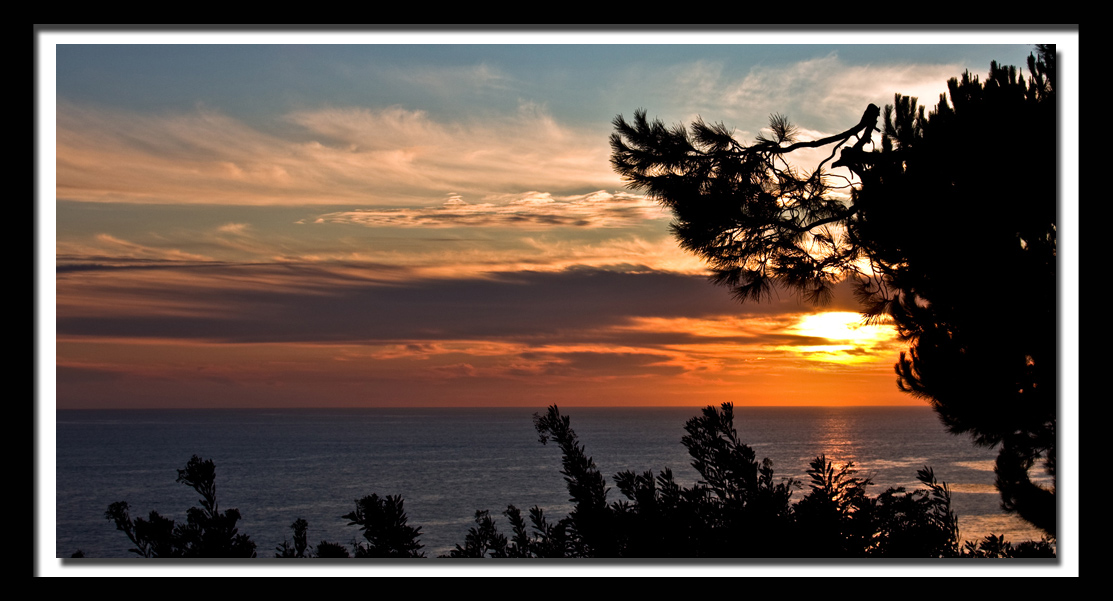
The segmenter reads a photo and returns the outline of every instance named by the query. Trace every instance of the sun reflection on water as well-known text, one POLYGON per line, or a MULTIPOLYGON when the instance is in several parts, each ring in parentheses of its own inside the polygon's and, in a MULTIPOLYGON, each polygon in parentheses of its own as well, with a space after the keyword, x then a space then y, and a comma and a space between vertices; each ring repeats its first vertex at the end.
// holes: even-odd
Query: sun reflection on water
POLYGON ((858 457, 858 442, 854 440, 851 423, 842 412, 831 411, 821 421, 818 428, 819 448, 834 465, 837 470, 851 461, 860 469, 860 461, 858 457))

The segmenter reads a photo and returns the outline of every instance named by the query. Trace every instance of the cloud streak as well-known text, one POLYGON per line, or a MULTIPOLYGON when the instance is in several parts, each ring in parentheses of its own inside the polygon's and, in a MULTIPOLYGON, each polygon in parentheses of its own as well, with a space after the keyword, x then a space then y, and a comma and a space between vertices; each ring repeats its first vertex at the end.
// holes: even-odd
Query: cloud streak
POLYGON ((213 110, 167 116, 126 114, 62 104, 58 109, 57 193, 60 199, 101 202, 266 205, 360 204, 398 207, 424 205, 453 191, 468 199, 538 190, 558 194, 622 187, 608 166, 606 136, 562 126, 537 106, 525 103, 516 114, 474 122, 438 122, 422 111, 401 109, 327 108, 286 114, 269 134, 213 110))
MULTIPOLYGON (((947 92, 946 80, 964 71, 959 64, 890 64, 850 65, 841 60, 835 51, 825 56, 788 64, 753 66, 742 79, 717 78, 703 82, 709 103, 718 116, 715 120, 733 120, 753 135, 757 134, 756 128, 764 127, 766 116, 773 113, 785 114, 794 122, 809 128, 824 129, 823 124, 833 124, 836 129, 824 135, 855 125, 868 104, 892 104, 894 92, 917 97, 924 103, 935 104, 940 93, 947 92)), ((700 72, 709 73, 705 66, 700 72)))
MULTIPOLYGON (((332 344, 419 344, 459 340, 487 340, 536 345, 573 343, 623 345, 633 342, 640 348, 667 349, 670 345, 703 344, 763 344, 769 347, 791 344, 817 344, 820 336, 807 331, 791 332, 792 320, 779 315, 813 310, 787 297, 777 302, 739 306, 726 292, 698 276, 658 272, 629 273, 583 268, 554 272, 492 274, 484 279, 417 279, 404 270, 292 264, 286 265, 191 265, 183 269, 118 269, 102 272, 59 273, 57 330, 60 337, 181 340, 236 344, 283 343, 332 344)), ((840 286, 834 308, 854 306, 849 286, 840 286)), ((434 347, 418 347, 421 352, 431 352, 434 347)))
POLYGON ((554 197, 551 193, 534 192, 504 196, 503 201, 471 204, 454 194, 440 206, 417 209, 362 209, 324 214, 316 219, 315 223, 350 223, 379 227, 455 227, 464 226, 509 227, 524 229, 543 229, 555 227, 616 228, 633 226, 647 220, 669 218, 669 213, 658 204, 641 196, 621 193, 613 194, 601 190, 589 194, 560 197, 554 197))

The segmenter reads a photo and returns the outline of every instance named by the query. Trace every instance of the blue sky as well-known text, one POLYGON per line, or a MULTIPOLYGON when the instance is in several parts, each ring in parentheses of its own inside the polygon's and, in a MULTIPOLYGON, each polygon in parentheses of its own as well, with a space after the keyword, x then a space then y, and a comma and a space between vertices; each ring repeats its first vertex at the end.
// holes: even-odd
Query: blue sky
MULTIPOLYGON (((463 45, 322 45, 293 44, 232 47, 224 45, 61 45, 58 49, 58 96, 66 101, 142 112, 189 111, 203 104, 247 120, 314 106, 406 107, 452 118, 515 110, 520 102, 543 103, 556 119, 577 125, 592 125, 608 113, 632 105, 658 106, 662 113, 721 104, 724 91, 751 76, 792 78, 783 94, 815 85, 814 94, 828 92, 841 74, 850 78, 841 86, 862 86, 855 69, 885 69, 896 78, 892 85, 924 79, 936 80, 930 72, 942 68, 948 74, 967 67, 976 73, 986 70, 991 60, 1023 65, 1031 45, 852 45, 840 44, 752 45, 521 45, 485 44, 463 45), (674 85, 687 74, 689 82, 698 77, 708 93, 702 98, 674 85), (800 70, 810 63, 829 71, 824 78, 800 70), (920 76, 907 70, 908 66, 924 71, 920 76)), ((732 113, 764 116, 760 107, 737 106, 732 113)), ((802 107, 790 105, 778 109, 785 113, 802 107)))

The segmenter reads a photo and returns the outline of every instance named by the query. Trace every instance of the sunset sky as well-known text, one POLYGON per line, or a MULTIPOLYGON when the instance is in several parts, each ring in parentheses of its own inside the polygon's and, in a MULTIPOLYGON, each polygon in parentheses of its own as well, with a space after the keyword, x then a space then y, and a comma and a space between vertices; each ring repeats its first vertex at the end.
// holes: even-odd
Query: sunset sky
MULTIPOLYGON (((129 43, 198 41, 167 33, 119 38, 71 36, 57 46, 56 59, 56 137, 56 201, 45 199, 45 215, 56 221, 56 407, 244 407, 462 405, 710 405, 922 404, 897 390, 892 366, 903 346, 886 326, 861 326, 856 302, 844 288, 829 307, 814 308, 785 293, 771 303, 742 305, 706 280, 702 263, 676 246, 666 210, 626 187, 609 165, 610 120, 642 108, 666 122, 723 121, 748 143, 780 112, 816 139, 854 126, 867 105, 892 103, 896 91, 934 105, 949 79, 967 70, 984 77, 991 60, 1022 67, 1040 35, 1002 37, 1003 44, 654 44, 652 35, 614 44, 614 36, 582 36, 577 44, 477 44, 484 36, 405 37, 406 44, 347 44, 347 36, 255 38, 264 45, 222 45, 218 35, 203 45, 129 43)), ((547 41, 540 35, 496 41, 547 41)), ((994 41, 980 34, 959 41, 994 41)))

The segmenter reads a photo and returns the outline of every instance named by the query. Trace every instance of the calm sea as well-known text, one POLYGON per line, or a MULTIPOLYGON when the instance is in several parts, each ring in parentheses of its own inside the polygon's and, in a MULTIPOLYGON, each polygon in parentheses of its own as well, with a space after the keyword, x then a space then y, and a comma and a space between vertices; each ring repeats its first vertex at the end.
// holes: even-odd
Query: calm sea
MULTIPOLYGON (((68 557, 79 548, 89 557, 128 557, 129 540, 103 516, 110 502, 128 501, 134 518, 153 510, 180 521, 199 496, 185 485, 175 483, 176 473, 195 454, 216 462, 219 508, 238 508, 243 517, 239 528, 257 543, 259 557, 272 557, 274 548, 291 536, 290 524, 300 517, 308 520, 310 544, 326 541, 349 543, 360 534, 340 517, 354 508, 355 500, 371 493, 403 496, 410 525, 420 526, 427 557, 435 557, 462 543, 477 509, 489 509, 505 534, 511 530, 502 512, 510 503, 525 511, 537 504, 555 521, 571 509, 560 469, 559 447, 539 444, 531 419, 536 409, 514 408, 418 409, 234 410, 72 410, 57 411, 57 556, 68 557)), ((890 486, 917 487, 916 469, 928 464, 951 489, 963 539, 978 539, 992 532, 1016 541, 1041 538, 1039 532, 1001 512, 993 481, 994 451, 973 447, 966 438, 948 435, 928 407, 738 408, 735 423, 742 440, 773 462, 777 475, 805 481, 808 463, 821 452, 840 462, 852 461, 874 481, 873 495, 890 486)), ((610 500, 620 498, 611 478, 616 472, 670 469, 684 485, 697 478, 681 440, 685 420, 698 414, 698 408, 567 408, 562 409, 611 487, 610 500)))

